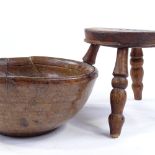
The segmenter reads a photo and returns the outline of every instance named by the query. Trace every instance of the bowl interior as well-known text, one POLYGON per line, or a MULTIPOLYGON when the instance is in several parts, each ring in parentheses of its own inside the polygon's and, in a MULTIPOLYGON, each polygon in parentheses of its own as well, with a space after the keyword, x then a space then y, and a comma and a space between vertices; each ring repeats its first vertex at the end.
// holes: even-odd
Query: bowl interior
POLYGON ((0 61, 0 76, 14 77, 38 77, 57 78, 62 78, 73 77, 84 76, 93 72, 95 69, 94 67, 85 63, 76 61, 58 58, 46 57, 39 57, 33 56, 35 57, 7 58, 1 58, 0 61))

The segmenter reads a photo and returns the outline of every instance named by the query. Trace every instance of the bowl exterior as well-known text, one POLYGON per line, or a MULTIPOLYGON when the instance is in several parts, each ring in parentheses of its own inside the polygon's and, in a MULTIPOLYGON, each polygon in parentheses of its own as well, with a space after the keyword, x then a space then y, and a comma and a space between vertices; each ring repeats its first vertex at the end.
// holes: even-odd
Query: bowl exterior
POLYGON ((42 79, 37 78, 31 79, 33 78, 18 78, 10 77, 6 79, 5 77, 0 79, 0 133, 11 136, 32 136, 41 134, 52 130, 56 128, 74 116, 83 106, 86 102, 92 90, 95 81, 97 76, 97 72, 96 69, 93 73, 85 77, 79 79, 59 80, 46 79, 42 78, 42 79))

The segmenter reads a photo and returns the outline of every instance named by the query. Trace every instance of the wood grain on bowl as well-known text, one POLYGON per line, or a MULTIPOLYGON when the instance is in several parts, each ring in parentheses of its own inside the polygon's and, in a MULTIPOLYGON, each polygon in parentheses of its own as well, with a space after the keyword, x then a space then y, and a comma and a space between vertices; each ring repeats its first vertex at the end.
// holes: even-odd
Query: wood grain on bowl
POLYGON ((50 131, 58 127, 74 116, 83 106, 86 102, 90 94, 96 78, 97 76, 97 72, 96 68, 92 66, 85 63, 71 60, 57 58, 45 57, 26 57, 24 58, 4 58, 0 59, 0 133, 11 136, 30 136, 39 135, 46 132, 50 131))

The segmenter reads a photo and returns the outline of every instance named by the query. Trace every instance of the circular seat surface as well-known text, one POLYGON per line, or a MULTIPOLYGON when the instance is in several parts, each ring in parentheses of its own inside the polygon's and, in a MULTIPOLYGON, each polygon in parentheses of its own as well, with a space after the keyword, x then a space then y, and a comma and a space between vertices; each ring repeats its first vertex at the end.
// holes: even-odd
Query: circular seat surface
POLYGON ((126 29, 122 29, 104 28, 89 28, 85 29, 85 41, 89 43, 94 44, 106 46, 121 48, 126 47, 155 47, 155 31, 144 30, 126 29))

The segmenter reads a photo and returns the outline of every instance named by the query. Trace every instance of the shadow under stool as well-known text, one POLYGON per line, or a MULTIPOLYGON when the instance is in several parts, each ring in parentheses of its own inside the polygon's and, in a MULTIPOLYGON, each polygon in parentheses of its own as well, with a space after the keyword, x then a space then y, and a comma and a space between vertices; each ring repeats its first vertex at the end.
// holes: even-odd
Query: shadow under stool
POLYGON ((110 95, 111 113, 109 116, 109 120, 110 132, 111 137, 116 138, 120 135, 121 131, 124 121, 123 110, 125 105, 126 99, 126 92, 125 90, 128 84, 128 79, 127 81, 128 73, 128 49, 131 48, 131 55, 130 53, 131 58, 130 60, 131 68, 130 73, 132 81, 132 87, 134 95, 135 100, 141 100, 142 98, 143 83, 142 82, 144 72, 143 69, 143 53, 142 48, 149 47, 155 47, 155 31, 140 30, 122 29, 99 28, 88 28, 86 29, 85 30, 85 41, 90 44, 90 46, 86 54, 83 59, 83 61, 88 63, 89 64, 95 64, 95 60, 100 46, 107 46, 117 48, 117 53, 115 65, 113 73, 112 86, 113 88, 110 95))

